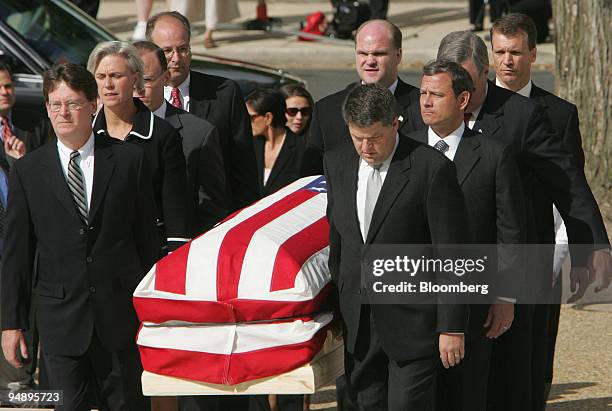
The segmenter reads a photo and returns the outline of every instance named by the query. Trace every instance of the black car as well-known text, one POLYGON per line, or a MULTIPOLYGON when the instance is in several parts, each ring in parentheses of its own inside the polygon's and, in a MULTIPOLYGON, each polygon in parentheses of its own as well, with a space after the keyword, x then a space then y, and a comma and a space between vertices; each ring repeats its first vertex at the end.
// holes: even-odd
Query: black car
MULTIPOLYGON (((96 21, 68 2, 61 0, 0 0, 0 58, 12 65, 15 75, 16 94, 18 98, 15 110, 41 111, 44 107, 42 93, 42 72, 54 63, 68 61, 85 65, 89 54, 98 43, 118 39, 96 21)), ((283 71, 249 63, 198 54, 192 56, 192 69, 233 79, 239 84, 244 95, 257 87, 275 87, 288 83, 303 83, 302 80, 283 71)))

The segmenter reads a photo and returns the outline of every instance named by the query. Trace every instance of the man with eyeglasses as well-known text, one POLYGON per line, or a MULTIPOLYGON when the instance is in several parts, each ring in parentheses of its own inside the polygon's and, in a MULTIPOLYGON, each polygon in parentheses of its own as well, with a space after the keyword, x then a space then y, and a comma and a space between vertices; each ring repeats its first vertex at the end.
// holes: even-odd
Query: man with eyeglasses
POLYGON ((228 182, 230 201, 230 212, 234 211, 250 204, 259 198, 259 189, 257 179, 257 169, 249 118, 244 103, 243 97, 237 84, 231 80, 190 70, 191 61, 190 38, 191 28, 189 20, 177 12, 162 12, 151 17, 147 24, 146 37, 162 49, 168 62, 169 79, 163 95, 171 104, 206 120, 216 126, 219 133, 223 156, 226 180, 228 182))
POLYGON ((209 229, 228 214, 228 200, 222 152, 217 129, 209 122, 174 106, 164 99, 164 86, 168 83, 169 75, 166 59, 162 50, 152 42, 141 41, 134 43, 144 63, 144 81, 145 85, 143 95, 136 95, 155 115, 168 121, 173 127, 177 129, 182 138, 182 145, 187 167, 188 182, 190 189, 190 199, 196 210, 195 220, 190 223, 195 235, 209 229))
POLYGON ((151 181, 143 151, 133 145, 92 133, 92 118, 96 111, 97 86, 94 77, 83 67, 69 63, 52 67, 43 74, 43 91, 47 112, 57 138, 15 162, 9 180, 10 194, 7 217, 1 302, 2 348, 7 361, 17 368, 23 367, 24 360, 37 353, 27 351, 23 335, 31 326, 28 317, 32 293, 37 295, 37 322, 51 389, 58 390, 59 395, 51 399, 57 410, 89 410, 89 392, 96 392, 100 409, 147 410, 149 401, 143 396, 140 380, 142 369, 135 341, 139 322, 132 304, 132 294, 136 286, 155 262, 159 254, 159 243, 151 181), (30 274, 36 258, 38 269, 35 278, 30 274))

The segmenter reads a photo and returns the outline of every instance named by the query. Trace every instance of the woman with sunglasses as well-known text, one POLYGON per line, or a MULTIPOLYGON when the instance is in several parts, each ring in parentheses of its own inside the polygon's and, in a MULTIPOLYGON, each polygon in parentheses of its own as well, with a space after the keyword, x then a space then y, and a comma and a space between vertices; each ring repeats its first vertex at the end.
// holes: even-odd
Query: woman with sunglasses
POLYGON ((295 134, 301 136, 306 135, 311 120, 314 103, 313 99, 309 92, 302 86, 293 84, 289 84, 280 88, 279 90, 285 99, 286 107, 286 113, 287 127, 295 134))
POLYGON ((160 230, 160 252, 162 256, 168 251, 172 251, 190 239, 189 219, 192 211, 188 204, 186 169, 181 140, 176 130, 164 120, 152 114, 139 99, 133 97, 134 93, 140 94, 144 87, 143 70, 143 62, 134 46, 126 42, 110 41, 98 44, 89 56, 87 67, 96 79, 101 107, 94 120, 94 134, 103 134, 138 146, 143 149, 152 180, 152 184, 158 216, 157 224, 160 230))
POLYGON ((255 90, 248 95, 246 99, 247 110, 250 116, 256 156, 261 195, 265 197, 299 178, 300 165, 305 146, 304 139, 295 135, 292 131, 285 126, 286 121, 285 116, 286 107, 284 97, 280 92, 271 90, 255 90))

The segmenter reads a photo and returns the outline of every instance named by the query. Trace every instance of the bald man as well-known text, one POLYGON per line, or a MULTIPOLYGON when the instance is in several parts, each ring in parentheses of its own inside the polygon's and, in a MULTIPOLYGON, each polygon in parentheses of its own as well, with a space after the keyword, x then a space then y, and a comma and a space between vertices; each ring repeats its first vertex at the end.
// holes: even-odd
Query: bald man
MULTIPOLYGON (((385 20, 371 20, 364 23, 358 28, 355 38, 355 46, 356 68, 361 84, 377 84, 389 89, 393 94, 399 105, 397 108, 400 115, 400 132, 404 126, 402 113, 406 113, 412 105, 418 109, 419 105, 419 89, 402 81, 398 76, 398 71, 402 56, 402 34, 398 27, 385 20)), ((314 110, 308 138, 307 146, 302 165, 302 176, 314 175, 323 173, 323 153, 337 146, 351 143, 350 133, 341 116, 341 105, 349 91, 355 83, 352 83, 345 89, 325 97, 316 103, 314 110)))

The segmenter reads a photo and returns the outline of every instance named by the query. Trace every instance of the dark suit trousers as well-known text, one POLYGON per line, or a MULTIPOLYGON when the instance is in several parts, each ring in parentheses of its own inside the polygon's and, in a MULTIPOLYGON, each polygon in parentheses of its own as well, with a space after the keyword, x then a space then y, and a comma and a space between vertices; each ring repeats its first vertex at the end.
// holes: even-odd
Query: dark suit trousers
POLYGON ((80 356, 63 356, 44 354, 44 360, 48 370, 51 389, 63 390, 63 404, 55 410, 78 411, 91 409, 89 393, 93 392, 97 399, 99 410, 130 410, 139 411, 150 410, 150 400, 142 395, 141 376, 143 370, 136 344, 125 350, 116 352, 112 352, 103 347, 94 331, 91 343, 85 354, 80 356))
POLYGON ((399 362, 389 359, 382 347, 368 306, 363 305, 357 344, 354 353, 350 353, 345 350, 345 371, 347 382, 347 393, 362 411, 429 411, 434 409, 435 396, 436 368, 440 359, 434 356, 399 362))
POLYGON ((486 337, 486 330, 481 326, 485 323, 488 306, 472 306, 470 314, 470 325, 466 338, 465 349, 466 355, 459 365, 446 369, 440 364, 438 370, 436 389, 436 411, 487 411, 487 387, 491 354, 491 340, 486 337))
POLYGON ((511 328, 493 342, 488 388, 488 409, 499 411, 513 411, 517 410, 528 411, 532 409, 532 392, 533 388, 532 379, 532 354, 534 315, 535 305, 515 304, 515 318, 511 328))

